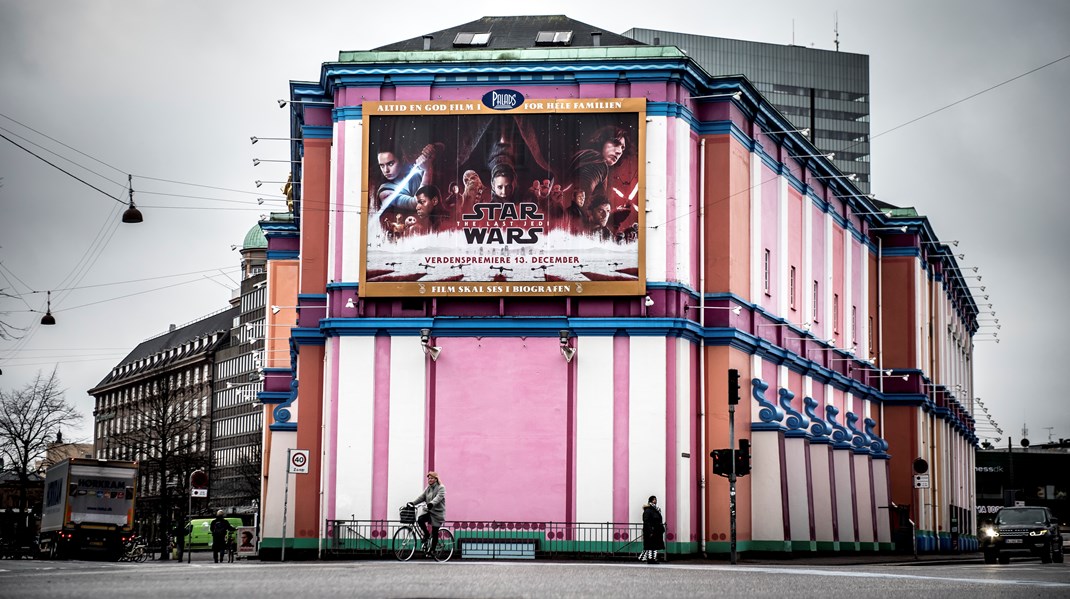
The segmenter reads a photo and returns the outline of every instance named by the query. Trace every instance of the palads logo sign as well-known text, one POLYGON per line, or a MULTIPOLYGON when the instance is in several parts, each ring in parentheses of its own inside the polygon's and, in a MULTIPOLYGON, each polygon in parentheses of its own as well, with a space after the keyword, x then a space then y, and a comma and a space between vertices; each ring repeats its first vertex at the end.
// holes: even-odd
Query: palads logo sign
POLYGON ((489 108, 496 110, 509 110, 518 108, 524 103, 524 96, 519 92, 513 90, 503 89, 498 89, 486 93, 482 98, 483 104, 489 108))

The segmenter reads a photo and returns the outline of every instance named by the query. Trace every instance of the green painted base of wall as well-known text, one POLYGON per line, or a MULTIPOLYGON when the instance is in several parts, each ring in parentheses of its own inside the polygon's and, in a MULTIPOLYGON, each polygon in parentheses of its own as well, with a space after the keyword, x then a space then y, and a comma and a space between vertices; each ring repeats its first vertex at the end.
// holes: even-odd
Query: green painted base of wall
POLYGON ((790 544, 791 551, 796 552, 812 552, 817 550, 817 541, 791 541, 790 544))
POLYGON ((877 550, 881 552, 895 552, 895 543, 889 542, 879 542, 877 550))
POLYGON ((816 549, 819 551, 840 551, 840 543, 835 541, 816 541, 816 549))
POLYGON ((861 544, 857 542, 839 542, 839 551, 856 552, 862 548, 860 546, 861 544))
POLYGON ((875 542, 859 542, 857 544, 860 551, 869 552, 875 552, 879 550, 879 543, 875 542))
MULTIPOLYGON (((313 549, 318 550, 320 546, 320 539, 316 538, 285 538, 287 551, 291 549, 313 549)), ((282 546, 282 537, 267 537, 262 539, 260 545, 261 549, 281 550, 282 546)))

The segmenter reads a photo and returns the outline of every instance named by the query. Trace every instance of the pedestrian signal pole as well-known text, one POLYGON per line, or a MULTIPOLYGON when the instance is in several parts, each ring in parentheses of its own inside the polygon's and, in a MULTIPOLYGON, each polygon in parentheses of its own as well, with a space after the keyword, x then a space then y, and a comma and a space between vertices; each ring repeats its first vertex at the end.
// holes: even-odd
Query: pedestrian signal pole
POLYGON ((736 455, 734 425, 735 408, 739 401, 739 372, 735 369, 728 369, 728 399, 729 421, 729 434, 730 464, 729 477, 730 499, 730 563, 734 565, 737 563, 737 536, 736 517, 737 513, 736 496, 736 455))

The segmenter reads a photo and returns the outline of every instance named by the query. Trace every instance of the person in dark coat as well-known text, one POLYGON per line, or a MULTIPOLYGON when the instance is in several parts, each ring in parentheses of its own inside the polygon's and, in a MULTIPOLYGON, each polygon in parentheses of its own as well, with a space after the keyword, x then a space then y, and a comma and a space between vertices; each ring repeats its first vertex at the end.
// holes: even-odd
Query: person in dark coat
POLYGON ((212 546, 213 552, 213 558, 215 563, 223 563, 227 547, 227 534, 236 530, 225 518, 223 510, 218 510, 215 517, 210 524, 210 530, 213 540, 212 546))
POLYGON ((662 514, 657 505, 657 497, 652 495, 643 509, 643 553, 639 556, 640 561, 644 561, 652 565, 658 563, 658 552, 665 550, 664 539, 665 528, 662 514))

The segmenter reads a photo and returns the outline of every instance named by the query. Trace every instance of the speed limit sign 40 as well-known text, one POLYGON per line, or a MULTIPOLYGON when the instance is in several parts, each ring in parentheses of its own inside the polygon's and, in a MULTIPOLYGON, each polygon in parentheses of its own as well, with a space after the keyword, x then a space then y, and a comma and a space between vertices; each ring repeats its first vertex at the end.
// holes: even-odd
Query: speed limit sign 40
POLYGON ((288 458, 288 473, 309 473, 309 450, 291 449, 290 448, 288 458))

